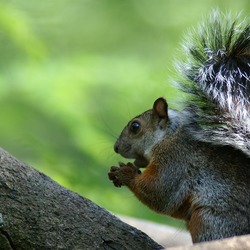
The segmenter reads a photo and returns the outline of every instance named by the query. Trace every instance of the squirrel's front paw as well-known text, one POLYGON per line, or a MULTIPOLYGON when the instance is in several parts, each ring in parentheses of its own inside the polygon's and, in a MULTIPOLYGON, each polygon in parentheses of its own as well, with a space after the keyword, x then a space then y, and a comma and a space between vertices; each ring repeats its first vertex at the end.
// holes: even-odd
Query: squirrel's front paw
POLYGON ((113 183, 116 187, 120 187, 123 185, 129 186, 131 182, 135 177, 136 175, 141 173, 140 170, 131 163, 123 164, 125 163, 119 163, 119 165, 120 167, 111 166, 110 171, 108 174, 110 180, 114 182, 113 183))

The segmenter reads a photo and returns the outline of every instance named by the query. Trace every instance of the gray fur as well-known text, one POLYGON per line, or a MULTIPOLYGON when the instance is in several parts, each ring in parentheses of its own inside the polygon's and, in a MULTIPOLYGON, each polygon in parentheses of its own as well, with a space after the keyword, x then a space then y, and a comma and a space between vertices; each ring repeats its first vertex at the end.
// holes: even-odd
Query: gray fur
POLYGON ((249 20, 246 19, 240 22, 239 16, 235 18, 230 14, 224 15, 218 11, 214 11, 207 20, 202 23, 199 28, 190 33, 186 39, 183 46, 187 56, 185 61, 177 63, 177 68, 179 73, 183 78, 179 80, 179 87, 186 92, 190 94, 190 98, 185 105, 192 105, 196 107, 195 111, 197 120, 204 129, 200 134, 193 131, 197 139, 202 140, 216 144, 229 145, 233 146, 241 150, 250 156, 250 50, 250 29, 249 20))
POLYGON ((135 159, 135 165, 121 163, 120 167, 111 167, 108 178, 118 187, 125 185, 136 195, 139 200, 155 211, 185 220, 192 236, 193 242, 198 242, 219 239, 239 235, 250 234, 250 123, 250 81, 250 27, 247 21, 237 24, 237 18, 232 20, 231 16, 225 16, 215 11, 206 24, 200 26, 198 34, 193 34, 189 43, 185 45, 188 60, 182 63, 181 70, 182 78, 181 88, 192 96, 187 103, 188 107, 182 111, 170 110, 166 101, 162 98, 157 99, 153 105, 153 109, 145 112, 131 120, 123 130, 115 145, 115 151, 126 158, 135 159), (141 167, 147 167, 143 173, 137 169, 141 167), (138 127, 133 128, 133 122, 138 122, 138 127))

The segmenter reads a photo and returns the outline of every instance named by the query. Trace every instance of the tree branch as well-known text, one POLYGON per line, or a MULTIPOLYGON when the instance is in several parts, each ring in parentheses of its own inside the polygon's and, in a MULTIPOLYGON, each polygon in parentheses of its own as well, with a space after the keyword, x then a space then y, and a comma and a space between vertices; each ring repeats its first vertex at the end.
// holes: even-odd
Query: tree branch
POLYGON ((144 233, 124 223, 104 209, 77 194, 66 189, 55 182, 45 175, 21 162, 13 157, 5 151, 0 148, 0 214, 0 243, 1 249, 23 249, 27 250, 32 249, 71 249, 160 249, 161 247, 144 233))

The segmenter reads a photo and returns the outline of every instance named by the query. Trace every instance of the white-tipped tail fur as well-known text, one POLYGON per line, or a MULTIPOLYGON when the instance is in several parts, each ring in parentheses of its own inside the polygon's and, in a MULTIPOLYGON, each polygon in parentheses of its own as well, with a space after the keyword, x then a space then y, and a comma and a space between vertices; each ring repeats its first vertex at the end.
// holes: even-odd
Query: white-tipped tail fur
POLYGON ((246 19, 240 22, 240 16, 233 18, 231 14, 223 15, 218 11, 214 11, 207 20, 202 23, 199 28, 190 32, 183 46, 187 56, 185 61, 179 64, 178 68, 183 78, 181 81, 180 86, 183 90, 192 95, 188 103, 196 107, 196 113, 198 121, 204 128, 203 132, 197 135, 207 141, 223 144, 230 144, 242 150, 250 155, 250 27, 249 20, 246 19))

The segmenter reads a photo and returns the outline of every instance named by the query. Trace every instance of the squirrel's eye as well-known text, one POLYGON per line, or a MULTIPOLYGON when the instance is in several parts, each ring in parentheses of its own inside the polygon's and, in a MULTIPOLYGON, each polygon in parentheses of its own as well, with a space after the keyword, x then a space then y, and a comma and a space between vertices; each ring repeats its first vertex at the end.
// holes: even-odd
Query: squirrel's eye
POLYGON ((138 121, 135 121, 131 123, 130 127, 130 131, 133 133, 137 133, 141 125, 138 121))

